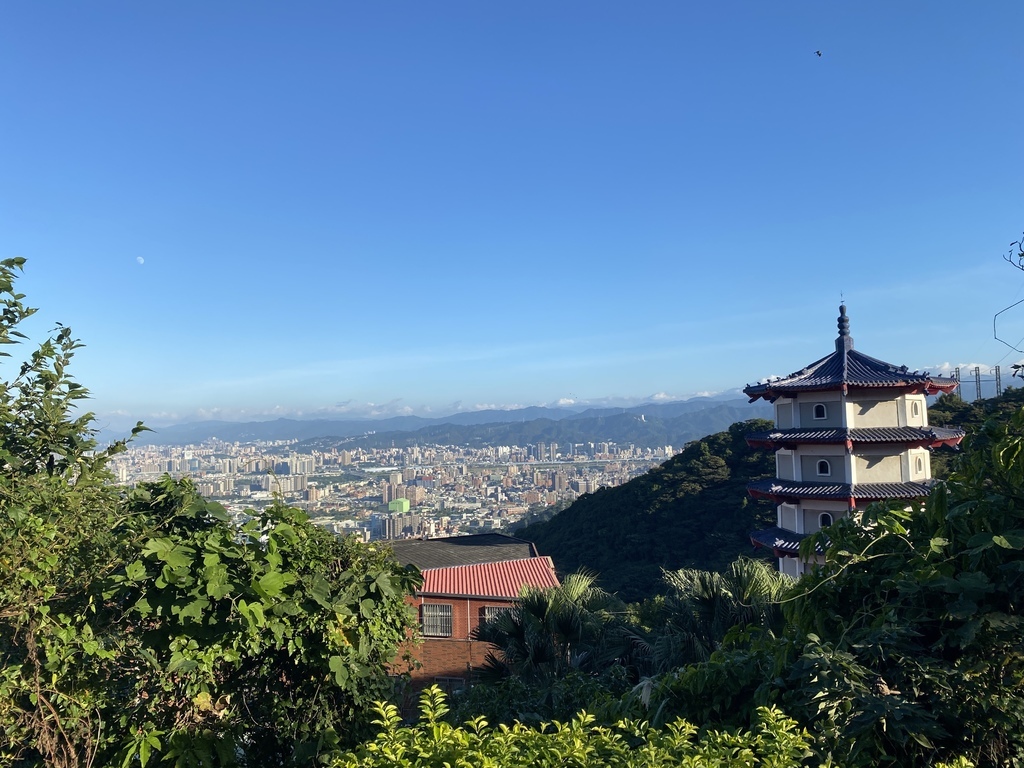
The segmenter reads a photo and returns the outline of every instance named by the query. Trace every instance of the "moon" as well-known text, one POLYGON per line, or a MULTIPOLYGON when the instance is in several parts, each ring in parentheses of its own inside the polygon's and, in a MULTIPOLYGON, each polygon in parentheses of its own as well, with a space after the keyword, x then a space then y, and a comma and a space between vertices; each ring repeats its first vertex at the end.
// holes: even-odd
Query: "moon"
POLYGON ((137 263, 141 265, 144 264, 145 261, 143 257, 140 256, 136 258, 137 263))

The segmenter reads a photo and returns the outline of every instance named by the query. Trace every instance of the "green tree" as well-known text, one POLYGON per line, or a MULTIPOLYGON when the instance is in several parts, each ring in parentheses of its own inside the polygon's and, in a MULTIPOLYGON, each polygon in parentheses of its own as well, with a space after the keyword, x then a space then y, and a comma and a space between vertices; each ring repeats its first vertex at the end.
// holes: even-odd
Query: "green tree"
POLYGON ((619 649, 609 636, 609 630, 615 625, 614 608, 625 608, 621 603, 598 587, 594 574, 579 572, 566 576, 558 587, 543 589, 531 588, 524 591, 515 606, 479 626, 473 637, 493 644, 495 651, 489 652, 482 671, 491 677, 515 676, 526 680, 545 682, 565 676, 572 668, 590 672, 597 671, 619 655, 619 649))
POLYGON ((726 431, 713 434, 687 445, 683 451, 649 472, 622 485, 585 495, 549 521, 530 525, 516 534, 537 544, 539 549, 552 557, 560 573, 586 569, 600 574, 603 587, 628 602, 637 602, 667 591, 661 572, 683 568, 723 571, 740 555, 751 552, 749 531, 775 524, 775 512, 769 503, 752 500, 745 491, 748 481, 775 475, 772 452, 747 446, 746 434, 771 428, 771 422, 756 420, 734 424, 726 431))
POLYGON ((779 601, 792 584, 791 580, 763 561, 740 557, 722 573, 689 569, 665 572, 664 578, 671 590, 648 621, 653 624, 650 643, 653 672, 662 672, 694 662, 705 661, 720 647, 728 632, 737 627, 758 627, 772 634, 779 634, 785 627, 779 601))
MULTIPOLYGON (((304 513, 277 505, 236 525, 220 506, 201 499, 189 482, 166 480, 128 492, 113 486, 106 463, 125 446, 122 442, 97 452, 89 413, 77 410, 87 391, 66 373, 79 343, 61 326, 0 387, 0 757, 8 764, 66 766, 146 764, 160 762, 199 766, 307 763, 319 752, 357 741, 367 730, 372 701, 388 694, 387 667, 411 625, 403 596, 418 583, 418 573, 401 569, 384 552, 333 537, 310 524, 304 513)), ((17 325, 33 313, 13 287, 23 260, 0 261, 0 345, 24 339, 17 325)))
POLYGON ((789 629, 777 638, 756 630, 734 631, 707 662, 686 667, 664 677, 651 702, 667 716, 680 714, 707 723, 742 725, 760 705, 777 704, 813 732, 820 759, 848 766, 925 766, 962 757, 982 766, 1024 764, 1024 619, 1021 602, 1024 591, 1024 410, 989 422, 970 439, 946 483, 938 484, 924 504, 911 509, 876 504, 855 519, 844 519, 829 528, 827 541, 821 536, 809 538, 803 546, 827 545, 825 565, 796 583, 782 602, 789 629))

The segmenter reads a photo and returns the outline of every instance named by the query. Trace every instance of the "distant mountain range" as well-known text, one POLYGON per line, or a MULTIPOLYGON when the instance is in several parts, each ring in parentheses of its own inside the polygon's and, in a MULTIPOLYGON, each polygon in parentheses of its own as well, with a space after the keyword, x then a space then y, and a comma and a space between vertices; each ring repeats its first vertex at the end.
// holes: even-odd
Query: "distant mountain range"
POLYGON ((770 414, 770 408, 761 403, 751 405, 743 398, 698 397, 676 402, 643 404, 627 408, 590 408, 581 411, 568 408, 529 407, 520 409, 471 411, 438 418, 403 416, 384 419, 314 420, 281 419, 252 422, 205 421, 164 427, 143 434, 134 442, 138 445, 167 445, 196 444, 214 438, 229 442, 301 440, 306 448, 327 448, 343 444, 349 447, 401 447, 417 444, 437 444, 522 445, 538 442, 631 442, 640 447, 654 447, 667 444, 678 445, 725 428, 733 422, 770 414))

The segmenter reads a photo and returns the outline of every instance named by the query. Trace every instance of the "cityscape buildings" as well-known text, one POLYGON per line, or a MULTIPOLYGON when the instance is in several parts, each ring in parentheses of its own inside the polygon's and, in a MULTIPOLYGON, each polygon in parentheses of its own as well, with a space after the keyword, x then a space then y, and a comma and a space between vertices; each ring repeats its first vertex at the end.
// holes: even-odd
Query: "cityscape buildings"
POLYGON ((673 456, 673 446, 651 449, 605 442, 570 446, 550 444, 474 447, 430 445, 382 449, 308 449, 289 441, 226 442, 213 439, 196 446, 132 446, 110 463, 118 483, 129 485, 155 480, 164 475, 191 478, 203 496, 218 501, 236 516, 271 503, 275 498, 306 510, 314 521, 337 533, 354 534, 365 540, 442 536, 499 531, 568 504, 581 495, 623 483, 673 456))

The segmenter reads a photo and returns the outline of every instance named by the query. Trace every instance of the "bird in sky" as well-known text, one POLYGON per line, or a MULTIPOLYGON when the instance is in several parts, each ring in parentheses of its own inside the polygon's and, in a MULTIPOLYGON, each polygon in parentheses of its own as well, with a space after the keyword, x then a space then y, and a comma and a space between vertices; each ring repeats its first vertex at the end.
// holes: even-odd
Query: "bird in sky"
POLYGON ((815 52, 818 57, 822 57, 822 52, 819 50, 818 50, 815 52))

